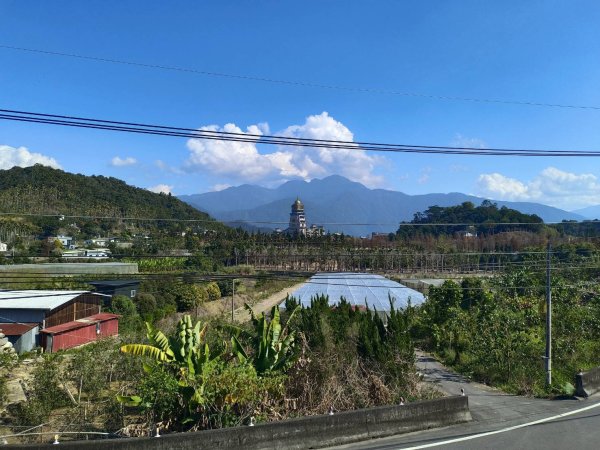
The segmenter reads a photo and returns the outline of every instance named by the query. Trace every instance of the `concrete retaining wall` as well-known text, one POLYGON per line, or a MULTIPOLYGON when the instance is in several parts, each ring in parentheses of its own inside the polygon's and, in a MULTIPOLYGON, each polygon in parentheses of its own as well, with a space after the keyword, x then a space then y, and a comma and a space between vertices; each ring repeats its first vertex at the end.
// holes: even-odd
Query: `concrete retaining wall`
MULTIPOLYGON (((297 449, 318 448, 454 424, 471 420, 467 397, 458 396, 412 403, 402 406, 389 406, 337 413, 331 416, 327 415, 315 416, 263 424, 198 432, 165 435, 159 438, 108 439, 95 441, 61 442, 60 449, 140 450, 145 449, 154 450, 223 449, 242 450, 277 449, 297 449)), ((27 445, 28 449, 51 448, 51 445, 34 445, 27 445)), ((12 445, 1 448, 24 448, 12 445)))
POLYGON ((600 391, 600 367, 596 367, 588 371, 580 373, 576 375, 576 395, 582 397, 587 397, 599 391, 600 391))

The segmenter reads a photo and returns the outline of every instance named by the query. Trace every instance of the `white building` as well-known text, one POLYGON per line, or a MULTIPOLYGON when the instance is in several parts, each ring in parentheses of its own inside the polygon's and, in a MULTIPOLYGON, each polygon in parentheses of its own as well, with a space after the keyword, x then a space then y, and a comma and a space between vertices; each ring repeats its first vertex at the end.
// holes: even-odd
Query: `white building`
POLYGON ((63 247, 63 248, 68 249, 73 249, 75 248, 74 241, 73 237, 69 236, 61 235, 57 235, 59 236, 52 237, 48 237, 48 241, 51 242, 59 241, 63 247))
POLYGON ((289 227, 287 231, 294 236, 306 236, 307 232, 306 220, 304 212, 304 206, 302 202, 297 198, 295 202, 292 204, 291 209, 289 227))
POLYGON ((303 204, 298 197, 292 205, 290 215, 289 228, 285 231, 289 234, 296 237, 300 236, 311 237, 317 237, 322 236, 326 233, 322 226, 318 226, 314 224, 308 228, 307 225, 303 204))

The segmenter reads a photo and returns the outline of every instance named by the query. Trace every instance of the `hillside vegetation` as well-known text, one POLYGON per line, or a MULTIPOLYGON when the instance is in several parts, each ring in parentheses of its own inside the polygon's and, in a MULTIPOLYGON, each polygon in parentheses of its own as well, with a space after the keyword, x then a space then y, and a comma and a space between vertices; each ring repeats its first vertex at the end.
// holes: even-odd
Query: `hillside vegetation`
POLYGON ((23 168, 17 167, 0 171, 0 211, 7 212, 45 214, 123 217, 148 218, 168 218, 209 220, 209 216, 170 195, 152 193, 145 189, 133 187, 116 178, 100 176, 88 176, 70 173, 40 165, 23 168))
POLYGON ((497 204, 484 200, 479 207, 470 202, 464 202, 460 205, 445 207, 431 206, 423 212, 416 212, 412 221, 408 222, 402 222, 397 232, 398 237, 406 237, 421 234, 428 234, 436 236, 451 234, 458 232, 483 233, 498 233, 508 231, 529 231, 536 232, 543 229, 543 220, 535 214, 525 214, 505 206, 499 208, 497 204), (451 224, 446 226, 441 226, 436 224, 451 224), (428 227, 429 223, 436 226, 428 227))
POLYGON ((71 236, 76 247, 83 248, 87 239, 111 237, 111 243, 126 242, 127 247, 119 248, 118 253, 142 255, 177 249, 198 249, 203 247, 208 236, 207 231, 219 231, 226 235, 228 229, 205 213, 199 211, 171 195, 159 194, 131 186, 120 180, 110 177, 75 174, 39 165, 25 168, 16 167, 0 171, 0 241, 4 242, 15 256, 51 256, 60 257, 64 249, 54 242, 49 242, 46 238, 59 235, 71 236))

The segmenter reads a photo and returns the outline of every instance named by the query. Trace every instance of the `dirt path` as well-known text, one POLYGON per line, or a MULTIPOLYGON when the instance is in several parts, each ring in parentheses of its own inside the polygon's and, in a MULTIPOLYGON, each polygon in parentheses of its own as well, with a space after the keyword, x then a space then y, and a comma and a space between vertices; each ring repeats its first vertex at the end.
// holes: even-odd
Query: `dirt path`
MULTIPOLYGON (((254 305, 252 307, 255 313, 258 314, 269 311, 274 306, 281 303, 285 299, 287 295, 290 295, 306 283, 302 282, 282 290, 258 302, 254 305)), ((234 310, 234 320, 237 322, 245 322, 250 320, 250 313, 243 307, 234 310)))

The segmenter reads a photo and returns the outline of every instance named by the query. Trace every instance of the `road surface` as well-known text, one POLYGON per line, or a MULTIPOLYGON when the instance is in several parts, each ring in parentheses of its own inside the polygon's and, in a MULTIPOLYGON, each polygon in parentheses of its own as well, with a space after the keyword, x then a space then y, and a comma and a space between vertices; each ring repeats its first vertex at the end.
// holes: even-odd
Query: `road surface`
MULTIPOLYGON (((305 282, 301 282, 284 289, 252 305, 253 312, 258 315, 263 312, 270 311, 272 307, 279 304, 284 301, 287 295, 290 295, 297 290, 304 286, 305 282)), ((244 307, 234 310, 234 320, 237 322, 246 322, 250 321, 250 314, 244 307)))
POLYGON ((562 400, 543 400, 510 395, 480 384, 473 382, 447 369, 429 355, 417 352, 417 367, 426 380, 436 384, 440 390, 452 395, 460 395, 460 388, 464 389, 468 398, 473 422, 443 428, 411 433, 336 447, 335 449, 355 450, 360 449, 382 450, 431 448, 448 450, 469 449, 596 449, 600 448, 600 397, 583 400, 570 399, 562 400))

